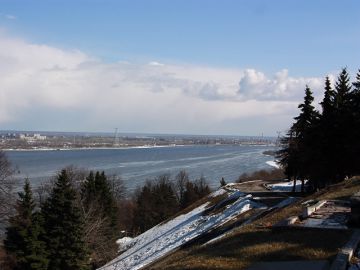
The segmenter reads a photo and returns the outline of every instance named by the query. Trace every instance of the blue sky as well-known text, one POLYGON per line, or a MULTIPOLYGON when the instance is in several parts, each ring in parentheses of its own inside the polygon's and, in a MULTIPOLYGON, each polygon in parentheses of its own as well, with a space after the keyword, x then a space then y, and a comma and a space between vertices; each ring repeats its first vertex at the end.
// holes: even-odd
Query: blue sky
MULTIPOLYGON (((228 0, 189 0, 75 1, 0 1, 0 28, 4 50, 10 45, 23 51, 13 58, 35 46, 38 55, 45 46, 51 60, 39 62, 38 72, 46 66, 76 69, 78 77, 69 87, 86 88, 79 80, 86 81, 84 70, 78 70, 90 63, 96 63, 97 70, 85 71, 98 76, 98 83, 105 78, 100 76, 105 69, 116 70, 123 74, 130 74, 130 70, 136 70, 126 79, 133 84, 125 86, 133 93, 130 87, 142 83, 145 89, 159 88, 155 92, 164 94, 153 97, 162 103, 165 116, 168 112, 176 119, 180 119, 181 108, 177 113, 170 105, 175 96, 170 97, 167 89, 181 89, 187 99, 196 97, 203 102, 192 105, 211 111, 221 108, 220 101, 224 108, 235 102, 241 107, 267 106, 274 109, 261 115, 244 111, 233 109, 215 123, 218 129, 209 123, 201 127, 197 123, 207 121, 201 113, 193 111, 195 121, 191 122, 192 115, 182 126, 172 126, 156 112, 152 118, 141 111, 144 106, 140 101, 133 103, 139 107, 139 111, 132 111, 131 115, 138 115, 138 126, 125 119, 116 124, 124 127, 124 131, 236 134, 241 133, 245 135, 257 133, 275 134, 278 129, 285 130, 297 111, 291 109, 291 104, 301 101, 302 92, 293 94, 304 83, 316 80, 314 91, 321 97, 320 81, 328 74, 336 75, 342 67, 347 67, 353 75, 359 67, 360 51, 360 0, 333 1, 329 0, 304 1, 228 0), (264 98, 264 93, 259 88, 266 89, 267 85, 279 95, 275 98, 264 98), (258 120, 268 117, 278 122, 269 128, 264 121, 258 120), (279 81, 280 74, 285 86, 279 85, 280 90, 273 86, 279 81), (148 69, 148 63, 157 64, 158 70, 148 69), (203 68, 203 73, 195 78, 197 71, 203 68), (250 92, 255 82, 261 82, 250 92), (248 88, 237 89, 245 83, 248 88), (262 103, 249 105, 253 100, 262 103), (51 57, 51 48, 57 56, 51 57), (185 75, 185 70, 195 70, 185 75), (122 62, 132 66, 123 66, 122 62), (240 98, 234 92, 242 94, 240 98)), ((101 111, 89 118, 83 126, 71 123, 53 126, 50 120, 43 116, 39 122, 39 115, 48 114, 61 118, 67 105, 55 109, 46 103, 47 99, 35 108, 27 104, 31 98, 40 94, 33 89, 34 95, 19 105, 16 112, 5 111, 9 116, 0 121, 0 128, 63 129, 111 129, 115 124, 113 118, 106 124, 96 124, 96 117, 112 118, 101 111)), ((45 85, 24 81, 24 85, 34 84, 34 88, 44 87, 48 92, 57 91, 57 85, 70 81, 54 81, 45 85)), ((0 70, 24 71, 28 65, 9 66, 5 60, 0 70)), ((114 80, 112 85, 122 85, 124 78, 117 78, 115 73, 107 79, 114 80)), ((81 119, 85 112, 76 110, 76 105, 72 106, 74 119, 81 119)), ((189 102, 176 95, 179 102, 189 102)), ((16 59, 16 63, 24 63, 22 59, 16 59)), ((34 76, 45 76, 33 71, 34 76)), ((126 98, 126 93, 122 93, 120 98, 126 98)))

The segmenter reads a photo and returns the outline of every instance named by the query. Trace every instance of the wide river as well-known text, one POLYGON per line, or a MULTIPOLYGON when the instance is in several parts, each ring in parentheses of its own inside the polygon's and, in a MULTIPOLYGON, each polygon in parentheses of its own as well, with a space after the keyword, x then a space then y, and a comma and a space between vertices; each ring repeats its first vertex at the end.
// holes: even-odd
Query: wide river
POLYGON ((203 175, 212 188, 217 187, 222 176, 228 182, 235 181, 240 174, 252 172, 259 169, 270 169, 271 167, 265 162, 273 160, 272 156, 267 156, 261 153, 266 150, 274 150, 273 146, 216 145, 208 146, 191 145, 190 146, 140 148, 108 149, 100 149, 52 151, 7 151, 8 158, 17 169, 17 177, 21 179, 28 178, 34 187, 56 174, 61 169, 70 165, 90 170, 104 170, 107 175, 119 175, 123 179, 128 191, 132 191, 138 186, 142 186, 147 179, 151 179, 162 174, 167 173, 171 174, 172 178, 181 170, 186 170, 189 174, 191 179, 195 179, 203 175))

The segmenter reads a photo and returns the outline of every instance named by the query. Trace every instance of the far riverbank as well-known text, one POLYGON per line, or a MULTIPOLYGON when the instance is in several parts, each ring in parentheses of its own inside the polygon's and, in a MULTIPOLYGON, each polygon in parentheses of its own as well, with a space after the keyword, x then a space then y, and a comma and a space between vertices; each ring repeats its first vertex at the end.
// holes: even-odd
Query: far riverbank
POLYGON ((273 146, 245 145, 182 145, 180 146, 173 146, 113 148, 105 148, 95 149, 91 148, 71 149, 65 151, 47 150, 6 151, 9 159, 18 171, 17 178, 21 179, 29 178, 33 185, 37 186, 46 181, 64 167, 71 165, 89 170, 104 170, 107 175, 116 174, 122 178, 128 190, 132 191, 138 186, 142 186, 147 179, 152 179, 164 173, 170 174, 173 179, 180 170, 186 170, 192 179, 199 178, 202 174, 213 188, 217 187, 221 178, 224 177, 227 182, 235 181, 243 172, 249 173, 261 169, 272 169, 266 162, 273 159, 263 154, 264 151, 273 149, 273 146))

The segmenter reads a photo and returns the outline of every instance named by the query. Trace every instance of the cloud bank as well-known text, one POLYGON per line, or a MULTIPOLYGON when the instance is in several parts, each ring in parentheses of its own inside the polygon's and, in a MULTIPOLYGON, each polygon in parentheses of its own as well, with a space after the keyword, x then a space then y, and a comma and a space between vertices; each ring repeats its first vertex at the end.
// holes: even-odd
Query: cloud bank
POLYGON ((296 106, 302 99, 306 83, 314 90, 316 95, 321 95, 317 89, 322 89, 322 78, 298 78, 290 77, 287 70, 282 70, 270 78, 260 71, 252 69, 234 69, 216 68, 193 65, 165 64, 156 61, 140 64, 124 62, 107 63, 86 54, 78 50, 66 50, 41 44, 32 43, 0 33, 0 128, 5 129, 113 131, 114 126, 125 132, 147 132, 256 135, 262 133, 275 135, 277 130, 285 130, 297 112, 296 106))

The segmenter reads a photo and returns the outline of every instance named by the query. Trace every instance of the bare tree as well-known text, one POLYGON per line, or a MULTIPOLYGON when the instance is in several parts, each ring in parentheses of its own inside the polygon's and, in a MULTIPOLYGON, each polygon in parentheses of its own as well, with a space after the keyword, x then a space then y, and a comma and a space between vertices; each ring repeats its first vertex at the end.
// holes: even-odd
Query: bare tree
POLYGON ((176 181, 176 185, 178 201, 181 202, 183 201, 184 194, 186 189, 186 185, 189 181, 189 177, 188 173, 184 170, 182 170, 176 175, 175 179, 176 181))
POLYGON ((109 219, 101 214, 102 211, 101 208, 95 200, 85 206, 83 201, 81 207, 83 213, 82 214, 84 218, 85 227, 84 229, 85 237, 84 239, 91 253, 91 259, 93 267, 99 267, 115 257, 117 253, 118 246, 117 246, 115 241, 107 236, 107 232, 106 227, 108 229, 109 219))
POLYGON ((109 177, 108 178, 108 179, 112 193, 113 193, 114 197, 118 202, 124 200, 126 196, 126 187, 123 180, 122 180, 121 176, 115 175, 117 174, 114 174, 109 177))

